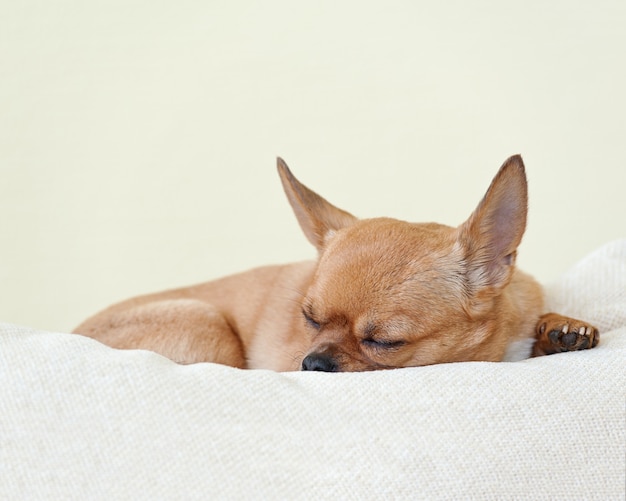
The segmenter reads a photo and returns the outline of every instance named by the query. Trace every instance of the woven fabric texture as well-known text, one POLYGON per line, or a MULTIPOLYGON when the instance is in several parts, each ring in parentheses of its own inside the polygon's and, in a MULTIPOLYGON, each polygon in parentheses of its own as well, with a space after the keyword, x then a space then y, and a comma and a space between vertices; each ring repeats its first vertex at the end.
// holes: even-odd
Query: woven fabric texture
POLYGON ((42 332, 9 324, 0 325, 0 499, 443 499, 624 500, 626 483, 626 240, 612 243, 596 251, 547 288, 551 307, 597 324, 602 330, 602 341, 596 349, 508 363, 464 363, 367 373, 337 374, 246 371, 210 364, 180 366, 148 351, 115 351, 90 339, 65 333, 42 332))

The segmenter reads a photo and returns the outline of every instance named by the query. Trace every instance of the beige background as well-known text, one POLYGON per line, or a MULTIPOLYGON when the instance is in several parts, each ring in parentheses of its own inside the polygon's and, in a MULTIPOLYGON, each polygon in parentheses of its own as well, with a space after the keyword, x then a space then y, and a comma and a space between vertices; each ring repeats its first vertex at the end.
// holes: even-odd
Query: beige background
POLYGON ((126 296, 200 281, 256 265, 314 257, 283 196, 275 170, 275 155, 283 156, 300 179, 338 205, 362 217, 388 215, 415 221, 433 220, 456 225, 469 215, 502 162, 512 153, 523 153, 529 175, 531 204, 528 230, 520 251, 520 264, 543 281, 550 281, 584 255, 609 240, 626 236, 625 168, 626 108, 626 1, 585 2, 407 1, 364 2, 140 1, 70 2, 1 2, 0 19, 0 320, 59 330, 70 329, 90 313, 126 296))

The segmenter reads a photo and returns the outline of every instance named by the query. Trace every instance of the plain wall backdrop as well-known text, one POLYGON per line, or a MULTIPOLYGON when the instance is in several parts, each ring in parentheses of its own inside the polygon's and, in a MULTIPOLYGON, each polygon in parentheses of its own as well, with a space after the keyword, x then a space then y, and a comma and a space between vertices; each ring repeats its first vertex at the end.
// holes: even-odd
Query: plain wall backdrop
POLYGON ((0 4, 0 320, 48 329, 67 330, 106 305, 133 295, 194 283, 257 265, 312 258, 316 254, 300 231, 283 194, 275 169, 275 156, 282 156, 301 180, 335 204, 361 217, 385 216, 458 225, 472 212, 502 162, 514 152, 524 155, 530 186, 530 220, 517 262, 546 283, 604 242, 626 236, 626 162, 626 3, 622 1, 336 1, 94 1, 35 2, 30 0, 0 4))

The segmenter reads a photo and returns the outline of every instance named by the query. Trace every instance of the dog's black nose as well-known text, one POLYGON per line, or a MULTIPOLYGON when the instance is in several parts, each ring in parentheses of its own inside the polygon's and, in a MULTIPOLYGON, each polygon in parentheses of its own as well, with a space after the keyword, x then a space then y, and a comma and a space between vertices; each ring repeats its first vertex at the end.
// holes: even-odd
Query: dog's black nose
POLYGON ((339 367, 336 361, 330 356, 324 354, 314 353, 305 357, 302 362, 302 367, 301 367, 303 371, 313 371, 334 372, 338 371, 339 367))

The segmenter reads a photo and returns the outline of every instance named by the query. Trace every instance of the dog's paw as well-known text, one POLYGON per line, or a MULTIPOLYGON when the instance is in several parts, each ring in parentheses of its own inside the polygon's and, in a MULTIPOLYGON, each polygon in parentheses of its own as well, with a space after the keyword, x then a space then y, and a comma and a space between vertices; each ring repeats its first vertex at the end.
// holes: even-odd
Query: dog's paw
POLYGON ((582 350, 595 347, 599 341, 599 334, 598 329, 585 322, 579 320, 552 313, 541 316, 536 327, 537 340, 534 349, 535 356, 571 351, 582 350))

